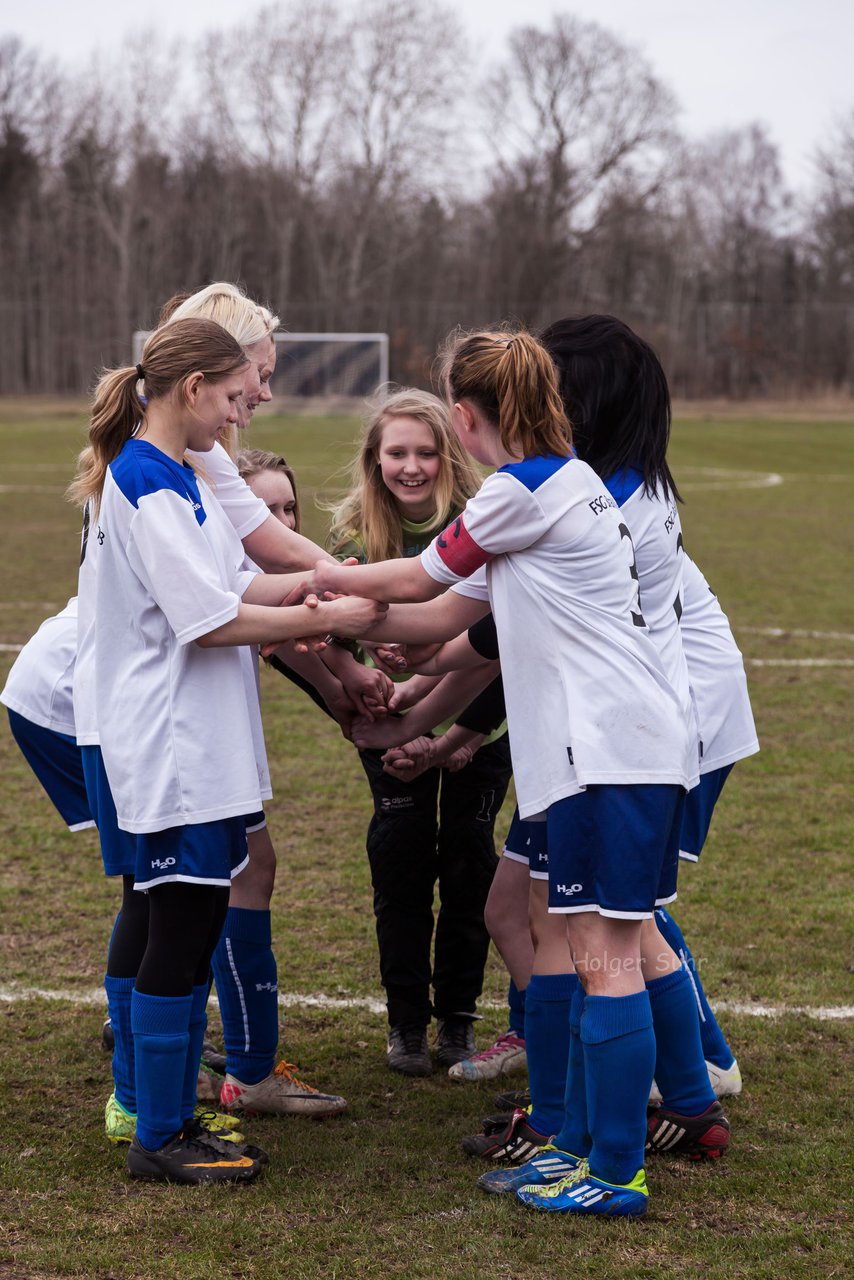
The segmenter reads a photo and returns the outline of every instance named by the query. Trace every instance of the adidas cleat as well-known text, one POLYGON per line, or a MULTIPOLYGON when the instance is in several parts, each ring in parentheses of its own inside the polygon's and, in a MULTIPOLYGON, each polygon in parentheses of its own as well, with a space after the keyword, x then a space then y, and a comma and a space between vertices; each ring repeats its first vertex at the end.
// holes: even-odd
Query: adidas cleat
POLYGON ((482 1133, 464 1138, 461 1143, 462 1149, 467 1154, 489 1160, 502 1160, 512 1164, 521 1164, 550 1142, 551 1135, 544 1135, 531 1128, 528 1122, 528 1113, 520 1109, 513 1114, 508 1125, 504 1129, 494 1133, 482 1133))
POLYGON ((550 1143, 523 1164, 513 1168, 489 1170, 478 1178, 477 1185, 486 1192, 493 1194, 504 1194, 517 1191, 522 1187, 545 1186, 569 1176, 584 1162, 580 1158, 559 1150, 550 1143))
POLYGON ((458 1081, 476 1082, 496 1078, 501 1075, 527 1070, 527 1061, 524 1040, 512 1032, 507 1032, 486 1049, 476 1053, 450 1067, 448 1074, 451 1079, 458 1081))
POLYGON ((244 1182, 252 1180, 261 1172, 264 1162, 260 1157, 265 1153, 251 1154, 253 1149, 229 1148, 215 1139, 199 1136, 191 1125, 156 1151, 148 1151, 135 1136, 129 1148, 127 1159, 128 1171, 132 1177, 145 1180, 195 1184, 206 1182, 244 1182))
POLYGON ((719 1102, 715 1102, 705 1111, 697 1116, 683 1116, 662 1106, 648 1111, 646 1151, 650 1153, 663 1153, 684 1154, 695 1160, 721 1158, 724 1154, 730 1142, 730 1126, 719 1102))
POLYGON ((519 1202, 530 1208, 545 1212, 591 1214, 628 1217, 639 1217, 646 1213, 648 1202, 648 1191, 644 1170, 640 1169, 628 1185, 610 1184, 591 1175, 586 1161, 582 1161, 574 1173, 551 1185, 543 1187, 535 1185, 521 1187, 516 1194, 519 1202))
POLYGON ((228 1073, 221 1088, 220 1103, 225 1112, 244 1114, 248 1116, 267 1114, 295 1114, 321 1118, 338 1114, 347 1108, 344 1097, 320 1092, 297 1077, 295 1065, 281 1061, 269 1076, 255 1084, 244 1084, 228 1073))

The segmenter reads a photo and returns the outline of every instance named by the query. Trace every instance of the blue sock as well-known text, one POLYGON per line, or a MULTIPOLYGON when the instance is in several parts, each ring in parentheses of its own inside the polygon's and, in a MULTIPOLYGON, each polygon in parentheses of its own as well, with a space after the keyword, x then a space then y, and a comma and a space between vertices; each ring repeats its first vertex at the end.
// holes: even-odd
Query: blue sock
POLYGON ((189 1040, 186 1061, 182 1097, 182 1122, 193 1118, 197 1099, 197 1084, 203 1044, 207 1023, 206 1009, 210 988, 207 982, 192 988, 190 1015, 188 1028, 189 1040))
POLYGON ((621 1185, 628 1183, 643 1165, 647 1128, 646 1111, 656 1058, 656 1050, 649 999, 646 991, 622 997, 589 996, 585 998, 581 1027, 587 1090, 588 1121, 592 1142, 589 1159, 591 1174, 605 1181, 621 1185))
POLYGON ((671 948, 680 958, 687 969, 693 985, 695 998, 699 1014, 702 1046, 705 1059, 724 1069, 731 1067, 735 1059, 706 997, 699 973, 692 954, 678 925, 670 914, 659 907, 655 913, 656 926, 671 948))
POLYGON ((683 1115, 695 1116, 706 1110, 715 1100, 704 1058, 692 982, 685 967, 646 983, 651 1008, 656 1042, 655 1079, 662 1096, 664 1106, 683 1115))
POLYGON ((509 1010, 508 1029, 521 1039, 525 1039, 525 1024, 526 990, 519 990, 511 978, 508 990, 508 1004, 509 1010))
POLYGON ((526 990, 525 1017, 525 1039, 532 1107, 529 1123, 534 1130, 545 1135, 553 1135, 560 1129, 564 1119, 564 1099, 569 1049, 569 1027, 570 1005, 574 991, 580 984, 576 974, 540 975, 534 974, 526 990))
POLYGON ((137 1113, 136 1101, 134 1045, 131 1024, 131 1000, 135 982, 135 978, 117 978, 106 975, 104 981, 109 1015, 114 1037, 114 1048, 112 1060, 112 1069, 116 1098, 123 1108, 132 1115, 137 1113))
POLYGON ((271 944, 271 911, 230 907, 212 961, 223 1026, 228 1073, 246 1085, 258 1083, 272 1072, 279 1038, 276 963, 271 944))
POLYGON ((569 1008, 569 1042, 564 1091, 564 1110, 562 1126, 554 1139, 554 1145, 561 1150, 580 1157, 588 1157, 591 1145, 587 1114, 587 1099, 584 1049, 581 1039, 581 1022, 585 997, 583 989, 576 975, 576 982, 569 1008))
POLYGON ((135 1051, 137 1108, 137 1138, 148 1150, 158 1150, 182 1129, 182 1099, 185 1069, 189 1040, 188 1027, 193 997, 165 997, 146 995, 134 990, 132 998, 132 1021, 135 1051))

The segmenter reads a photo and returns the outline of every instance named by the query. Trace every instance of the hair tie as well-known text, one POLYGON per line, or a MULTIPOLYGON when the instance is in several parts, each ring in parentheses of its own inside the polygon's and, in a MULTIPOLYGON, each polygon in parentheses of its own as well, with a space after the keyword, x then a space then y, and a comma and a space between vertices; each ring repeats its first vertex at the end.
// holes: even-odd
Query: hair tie
POLYGON ((143 367, 140 363, 136 363, 136 371, 138 379, 144 380, 145 374, 143 367))

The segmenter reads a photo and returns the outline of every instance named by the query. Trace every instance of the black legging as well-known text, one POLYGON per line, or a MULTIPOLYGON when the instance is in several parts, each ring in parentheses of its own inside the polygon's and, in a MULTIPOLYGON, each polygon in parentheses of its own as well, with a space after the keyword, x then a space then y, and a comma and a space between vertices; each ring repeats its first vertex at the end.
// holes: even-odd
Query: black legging
POLYGON ((143 994, 166 997, 189 996, 192 988, 208 982, 211 958, 220 936, 228 907, 229 891, 227 887, 176 882, 156 886, 148 892, 149 903, 147 940, 136 975, 136 989, 143 994))

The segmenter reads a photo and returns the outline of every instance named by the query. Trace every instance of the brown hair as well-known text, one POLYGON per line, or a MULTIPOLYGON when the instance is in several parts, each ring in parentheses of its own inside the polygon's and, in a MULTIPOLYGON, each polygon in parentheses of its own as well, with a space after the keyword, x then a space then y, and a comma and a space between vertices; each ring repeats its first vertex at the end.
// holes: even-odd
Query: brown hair
POLYGON ((572 434, 559 391, 556 369, 548 352, 530 333, 522 330, 516 332, 454 333, 447 340, 440 358, 440 377, 451 402, 468 400, 475 404, 498 430, 502 445, 507 452, 527 456, 549 455, 568 456, 572 448, 572 434))
POLYGON ((280 471, 289 479, 294 495, 294 508, 295 530, 299 533, 301 520, 297 483, 294 471, 282 456, 261 449, 247 448, 238 453, 236 461, 239 474, 247 482, 254 476, 264 471, 280 471))
POLYGON ((145 408, 139 392, 140 370, 143 371, 144 392, 148 401, 164 397, 177 388, 181 389, 193 373, 200 372, 212 382, 219 381, 244 367, 249 362, 240 344, 214 321, 193 319, 173 322, 153 332, 146 341, 139 365, 104 371, 96 388, 89 431, 89 445, 79 455, 76 476, 67 494, 71 500, 84 506, 91 497, 98 503, 108 466, 117 456, 144 417, 145 408))
POLYGON ((432 393, 412 388, 400 388, 381 395, 372 405, 352 468, 352 487, 348 496, 335 508, 329 543, 334 555, 354 539, 361 543, 369 563, 400 557, 403 545, 401 513, 393 496, 383 481, 379 458, 383 431, 389 420, 396 417, 410 417, 426 425, 430 430, 441 465, 435 488, 436 512, 434 526, 439 529, 445 526, 452 512, 460 511, 481 485, 482 477, 458 441, 452 427, 447 406, 432 393))

